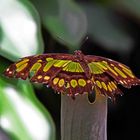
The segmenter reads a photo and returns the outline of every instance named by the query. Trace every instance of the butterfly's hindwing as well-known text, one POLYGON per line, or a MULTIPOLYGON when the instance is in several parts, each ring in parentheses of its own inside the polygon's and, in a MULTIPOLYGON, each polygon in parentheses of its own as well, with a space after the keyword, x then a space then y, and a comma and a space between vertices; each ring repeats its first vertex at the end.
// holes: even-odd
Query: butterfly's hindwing
POLYGON ((59 75, 54 78, 51 83, 52 88, 58 92, 69 94, 71 96, 75 96, 73 95, 87 93, 91 92, 93 87, 92 87, 93 85, 91 80, 87 79, 84 75, 75 73, 76 74, 72 75, 69 73, 67 73, 67 74, 63 72, 62 74, 60 71, 59 75))
POLYGON ((94 78, 96 87, 101 94, 108 95, 108 97, 112 98, 113 100, 117 94, 123 94, 121 90, 117 87, 117 84, 115 80, 109 76, 105 75, 105 73, 103 74, 95 75, 95 77, 94 78))

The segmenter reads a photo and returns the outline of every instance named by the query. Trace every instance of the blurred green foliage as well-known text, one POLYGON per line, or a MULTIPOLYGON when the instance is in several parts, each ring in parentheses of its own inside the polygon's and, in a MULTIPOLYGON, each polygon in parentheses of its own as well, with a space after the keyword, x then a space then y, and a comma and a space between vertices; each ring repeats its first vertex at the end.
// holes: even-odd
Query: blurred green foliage
POLYGON ((26 1, 27 0, 18 1, 12 0, 14 1, 8 0, 1 0, 0 9, 0 26, 1 30, 0 37, 1 38, 0 43, 0 54, 5 57, 9 59, 14 61, 18 59, 20 57, 22 57, 26 55, 30 55, 40 53, 44 52, 43 51, 43 44, 40 31, 40 24, 38 14, 30 2, 26 1))
POLYGON ((42 139, 47 139, 54 140, 55 138, 54 125, 52 120, 49 114, 43 107, 39 102, 34 95, 34 92, 31 84, 27 81, 18 80, 16 84, 11 84, 6 81, 4 77, 0 77, 0 84, 1 82, 0 89, 1 92, 0 97, 0 115, 1 113, 0 120, 0 124, 3 129, 9 133, 10 137, 13 135, 15 136, 16 140, 22 140, 29 139, 27 140, 42 139))
POLYGON ((65 45, 70 46, 70 49, 75 50, 73 49, 78 49, 79 46, 81 41, 85 35, 87 30, 87 25, 86 16, 81 7, 75 2, 71 0, 48 0, 48 2, 44 0, 32 0, 33 4, 35 5, 39 12, 41 16, 43 24, 49 30, 53 37, 62 43, 67 44, 65 45))
MULTIPOLYGON (((55 130, 53 122, 47 110, 39 102, 34 95, 34 91, 32 86, 28 80, 23 82, 22 80, 13 80, 5 78, 2 74, 4 70, 11 62, 11 61, 15 61, 24 56, 42 53, 44 52, 44 41, 42 37, 41 26, 50 33, 51 37, 58 42, 66 46, 68 50, 72 51, 81 47, 82 42, 87 35, 91 37, 92 39, 103 47, 107 49, 119 52, 123 51, 125 52, 130 50, 133 46, 134 41, 133 39, 127 30, 127 26, 123 20, 117 16, 120 14, 127 17, 133 18, 134 22, 139 23, 140 15, 140 1, 136 0, 64 0, 18 0, 0 0, 0 70, 0 127, 10 135, 13 140, 19 139, 22 140, 44 140, 44 138, 50 140, 55 140, 55 130), (36 135, 34 130, 31 131, 31 127, 32 125, 37 128, 42 129, 42 138, 40 134, 36 135), (29 122, 24 120, 26 116, 29 116, 28 120, 29 120, 35 117, 40 118, 38 124, 34 121, 29 122), (24 110, 20 104, 18 109, 17 107, 17 103, 24 104, 24 110), (32 117, 32 113, 26 112, 31 109, 35 113, 32 117), (43 126, 45 128, 41 127, 41 121, 44 121, 43 126), (44 128, 49 129, 48 131, 44 132, 44 128), (13 100, 15 96, 16 100, 13 100), (40 139, 37 138, 40 136, 40 139), (22 115, 20 114, 22 111, 22 115)), ((57 47, 59 51, 59 47, 57 46, 57 47)))

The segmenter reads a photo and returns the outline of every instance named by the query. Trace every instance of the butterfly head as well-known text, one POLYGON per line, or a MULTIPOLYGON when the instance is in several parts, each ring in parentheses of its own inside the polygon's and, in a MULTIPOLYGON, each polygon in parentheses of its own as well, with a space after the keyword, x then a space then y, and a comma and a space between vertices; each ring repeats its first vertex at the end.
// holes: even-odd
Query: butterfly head
POLYGON ((74 54, 75 58, 81 61, 84 59, 84 54, 81 52, 83 51, 77 50, 73 52, 75 53, 74 54))

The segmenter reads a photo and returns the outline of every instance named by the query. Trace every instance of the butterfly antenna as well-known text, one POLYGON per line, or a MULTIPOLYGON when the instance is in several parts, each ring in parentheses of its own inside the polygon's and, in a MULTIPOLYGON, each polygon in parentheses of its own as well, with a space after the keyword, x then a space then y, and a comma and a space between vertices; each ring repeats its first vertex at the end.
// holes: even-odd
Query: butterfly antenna
MULTIPOLYGON (((84 44, 89 38, 87 35, 82 41, 80 46, 83 46, 84 44)), ((56 38, 60 40, 65 46, 66 44, 66 42, 61 38, 57 36, 56 38)))
POLYGON ((56 38, 64 45, 67 46, 66 41, 63 39, 57 36, 56 38))
POLYGON ((82 41, 80 46, 83 46, 85 43, 85 41, 86 43, 89 38, 87 35, 82 41))

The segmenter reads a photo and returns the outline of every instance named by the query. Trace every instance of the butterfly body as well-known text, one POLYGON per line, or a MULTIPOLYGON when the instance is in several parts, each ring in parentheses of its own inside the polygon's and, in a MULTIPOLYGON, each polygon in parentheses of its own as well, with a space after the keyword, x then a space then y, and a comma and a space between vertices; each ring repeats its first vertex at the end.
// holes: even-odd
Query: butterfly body
POLYGON ((116 94, 122 94, 121 90, 117 87, 117 84, 121 84, 123 86, 127 88, 129 88, 133 85, 135 85, 140 84, 140 80, 136 77, 128 67, 116 61, 102 57, 99 56, 85 55, 80 51, 78 50, 79 51, 75 51, 74 55, 57 53, 39 55, 35 56, 31 56, 23 58, 19 61, 13 64, 5 71, 5 75, 9 77, 13 77, 20 78, 25 80, 29 77, 32 82, 36 82, 45 84, 50 86, 56 91, 60 93, 64 93, 74 98, 76 94, 80 94, 91 93, 97 89, 100 93, 105 95, 113 99, 113 97, 114 99, 116 94))

